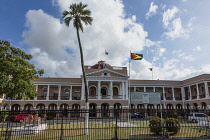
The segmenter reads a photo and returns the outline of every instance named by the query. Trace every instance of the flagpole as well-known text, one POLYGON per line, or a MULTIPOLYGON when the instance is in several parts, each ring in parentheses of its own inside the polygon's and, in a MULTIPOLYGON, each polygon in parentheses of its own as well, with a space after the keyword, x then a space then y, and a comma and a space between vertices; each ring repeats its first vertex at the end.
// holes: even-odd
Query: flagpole
POLYGON ((153 66, 152 68, 152 81, 153 79, 153 66))
MULTIPOLYGON (((130 70, 131 55, 131 51, 130 49, 130 53, 129 56, 130 54, 129 59, 129 71, 128 84, 129 88, 128 86, 128 122, 130 125, 131 117, 131 112, 129 112, 130 110, 130 75, 131 71, 130 73, 131 68, 130 70)), ((134 135, 132 133, 132 125, 131 127, 130 131, 131 129, 130 135, 134 135)))
MULTIPOLYGON (((131 58, 129 56, 129 71, 128 84, 129 87, 127 88, 129 89, 128 94, 129 102, 128 106, 130 109, 130 72, 131 74, 130 69, 131 71, 130 66, 131 58)), ((131 55, 131 51, 130 49, 130 54, 128 55, 131 55)))
POLYGON ((107 63, 106 60, 106 49, 105 52, 105 63, 107 63))
MULTIPOLYGON (((130 66, 131 58, 129 56, 129 82, 128 80, 129 84, 128 83, 129 87, 129 93, 128 91, 129 95, 128 94, 129 101, 129 109, 130 107, 130 72, 131 74, 130 70, 131 72, 130 66)), ((131 51, 130 49, 130 54, 128 55, 131 55, 131 51)))

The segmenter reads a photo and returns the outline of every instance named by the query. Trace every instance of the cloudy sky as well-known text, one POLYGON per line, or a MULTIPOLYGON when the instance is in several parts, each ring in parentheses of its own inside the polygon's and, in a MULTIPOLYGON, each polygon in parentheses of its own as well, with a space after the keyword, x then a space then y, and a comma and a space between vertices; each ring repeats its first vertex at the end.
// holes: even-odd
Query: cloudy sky
MULTIPOLYGON (((210 37, 210 7, 210 0, 128 0, 80 0, 84 3, 88 5, 87 9, 91 10, 93 19, 92 26, 84 26, 84 32, 80 34, 83 48, 86 65, 94 65, 100 60, 104 60, 112 66, 129 66, 129 61, 130 51, 134 53, 139 53, 144 55, 144 59, 140 61, 131 61, 131 79, 152 79, 152 72, 148 69, 153 67, 153 79, 181 80, 205 73, 210 73, 209 53, 210 51, 209 43, 210 37), (105 57, 105 50, 110 54, 105 57)), ((32 63, 37 67, 45 70, 45 76, 56 77, 80 77, 81 73, 80 61, 80 57, 75 29, 71 26, 66 28, 62 18, 62 12, 68 9, 69 5, 79 1, 77 0, 7 0, 1 0, 0 17, 0 39, 10 41, 13 46, 20 48, 24 51, 33 55, 32 63)))

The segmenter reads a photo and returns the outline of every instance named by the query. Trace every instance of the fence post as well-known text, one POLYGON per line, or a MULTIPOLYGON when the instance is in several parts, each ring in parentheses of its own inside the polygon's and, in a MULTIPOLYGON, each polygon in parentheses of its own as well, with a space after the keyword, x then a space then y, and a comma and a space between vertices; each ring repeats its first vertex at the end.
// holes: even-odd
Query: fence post
POLYGON ((118 129, 117 122, 118 121, 117 118, 117 109, 114 109, 114 114, 112 115, 115 115, 115 122, 116 120, 115 127, 115 140, 118 140, 118 136, 117 129, 118 129))
POLYGON ((7 123, 7 127, 5 133, 6 133, 5 136, 5 140, 10 140, 11 138, 11 133, 12 129, 9 128, 10 126, 10 114, 11 116, 10 111, 6 111, 2 113, 6 113, 2 115, 5 115, 6 117, 8 113, 8 117, 7 119, 9 119, 9 121, 7 120, 6 119, 3 121, 8 121, 7 123))
MULTIPOLYGON (((59 112, 58 115, 59 115, 59 113, 61 113, 62 112, 62 121, 61 121, 61 134, 60 134, 60 140, 63 140, 63 116, 64 116, 64 111, 62 111, 60 110, 60 111, 56 111, 59 112), (61 111, 61 112, 60 111, 61 111)), ((57 118, 57 119, 59 119, 57 118)), ((57 120, 58 121, 58 120, 57 120)))

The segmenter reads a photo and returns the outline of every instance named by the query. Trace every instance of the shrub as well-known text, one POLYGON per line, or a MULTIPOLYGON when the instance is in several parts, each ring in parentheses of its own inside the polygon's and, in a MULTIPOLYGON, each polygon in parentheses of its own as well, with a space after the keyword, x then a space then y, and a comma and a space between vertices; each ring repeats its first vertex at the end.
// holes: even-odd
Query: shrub
POLYGON ((180 123, 178 119, 174 118, 168 118, 164 120, 158 117, 154 117, 156 118, 151 119, 149 122, 150 131, 155 134, 158 135, 162 133, 160 132, 169 132, 171 134, 177 134, 180 129, 180 123))
POLYGON ((149 122, 150 131, 155 134, 158 135, 163 131, 163 125, 164 123, 162 119, 158 117, 154 117, 156 118, 151 119, 149 122))
POLYGON ((1 110, 0 113, 0 122, 5 122, 8 116, 9 116, 7 110, 1 110))
POLYGON ((9 115, 6 119, 6 121, 14 121, 16 116, 17 115, 9 115))
POLYGON ((168 118, 177 118, 178 115, 173 113, 169 113, 171 114, 168 114, 168 118))
POLYGON ((47 117, 46 118, 47 120, 51 120, 55 118, 56 114, 55 112, 47 112, 46 115, 47 117))
POLYGON ((175 134, 179 131, 180 127, 180 123, 178 119, 174 118, 169 118, 165 120, 165 124, 166 128, 165 126, 167 132, 173 132, 171 133, 175 134))

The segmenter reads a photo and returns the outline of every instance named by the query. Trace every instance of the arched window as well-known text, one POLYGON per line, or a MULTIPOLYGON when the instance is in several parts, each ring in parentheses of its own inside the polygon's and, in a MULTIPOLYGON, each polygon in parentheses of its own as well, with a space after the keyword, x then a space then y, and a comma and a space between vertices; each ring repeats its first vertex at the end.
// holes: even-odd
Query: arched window
POLYGON ((96 96, 96 87, 95 86, 91 86, 89 89, 89 95, 92 96, 96 96))
POLYGON ((204 102, 201 103, 202 109, 206 110, 204 109, 207 109, 207 104, 204 102))
POLYGON ((137 107, 137 109, 145 109, 144 104, 138 104, 137 107))
POLYGON ((18 104, 13 104, 11 110, 14 111, 20 111, 20 105, 18 104))
POLYGON ((177 104, 176 107, 177 110, 182 110, 182 105, 181 104, 177 104))
POLYGON ((104 102, 101 106, 101 116, 104 117, 109 117, 109 104, 105 103, 104 102))
POLYGON ((41 103, 36 106, 37 110, 45 110, 45 105, 41 103))
POLYGON ((205 95, 205 89, 202 85, 201 90, 201 95, 205 95))
POLYGON ((69 94, 70 90, 68 87, 65 87, 64 90, 65 94, 67 91, 69 94))
POLYGON ((71 113, 71 117, 80 117, 80 105, 78 104, 73 104, 72 107, 73 113, 71 113))
POLYGON ((101 89, 101 95, 107 95, 107 87, 103 86, 101 89))
POLYGON ((198 111, 198 105, 199 104, 195 103, 192 105, 194 106, 194 110, 197 111, 198 111))
POLYGON ((89 117, 97 117, 97 105, 95 103, 91 103, 90 105, 89 103, 89 117))
POLYGON ((173 105, 171 104, 167 104, 167 109, 173 109, 173 105))
POLYGON ((197 89, 195 88, 193 88, 194 95, 197 96, 197 89))
POLYGON ((114 105, 114 109, 121 109, 122 107, 120 103, 115 103, 114 105))
POLYGON ((50 110, 57 110, 57 105, 55 104, 50 104, 48 108, 50 110))
POLYGON ((42 97, 45 98, 46 98, 48 89, 49 88, 45 87, 42 89, 43 93, 42 97))
POLYGON ((135 105, 133 104, 131 104, 131 108, 132 110, 135 109, 135 105))
POLYGON ((32 110, 33 109, 33 105, 31 104, 27 104, 24 106, 24 110, 32 110))
POLYGON ((79 110, 80 109, 80 105, 78 104, 73 104, 72 107, 73 110, 79 110))
POLYGON ((113 94, 114 96, 118 96, 119 94, 119 92, 118 87, 113 87, 113 94))
POLYGON ((60 105, 60 110, 67 110, 69 107, 69 105, 65 103, 60 105))
POLYGON ((69 97, 70 91, 69 87, 65 87, 64 90, 64 99, 67 99, 68 101, 69 97))

